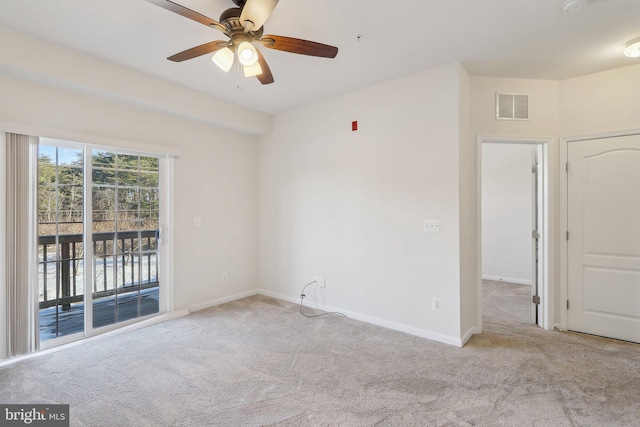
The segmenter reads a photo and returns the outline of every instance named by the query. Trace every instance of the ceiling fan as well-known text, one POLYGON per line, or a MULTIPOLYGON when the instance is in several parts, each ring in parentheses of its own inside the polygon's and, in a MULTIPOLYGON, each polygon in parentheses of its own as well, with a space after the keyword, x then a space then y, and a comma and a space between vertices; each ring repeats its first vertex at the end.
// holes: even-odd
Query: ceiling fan
POLYGON ((229 41, 214 41, 200 45, 168 57, 170 61, 179 62, 197 57, 210 53, 214 53, 212 61, 227 73, 232 66, 236 55, 246 77, 255 76, 263 84, 269 84, 274 82, 273 76, 262 54, 254 47, 253 42, 259 43, 268 48, 299 54, 330 58, 335 58, 338 52, 338 47, 301 39, 275 35, 263 35, 263 24, 269 18, 279 0, 232 0, 236 7, 225 10, 220 17, 219 22, 201 14, 169 0, 146 0, 165 9, 220 31, 228 37, 229 41))

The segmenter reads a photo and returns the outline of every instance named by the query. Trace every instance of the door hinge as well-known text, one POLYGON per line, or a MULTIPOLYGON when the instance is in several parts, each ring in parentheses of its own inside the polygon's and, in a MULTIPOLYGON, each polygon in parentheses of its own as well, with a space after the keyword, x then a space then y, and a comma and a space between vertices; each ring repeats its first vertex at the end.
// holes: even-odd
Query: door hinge
POLYGON ((565 169, 566 167, 566 171, 568 174, 569 170, 569 166, 567 161, 566 165, 565 169))
POLYGON ((535 294, 532 298, 532 303, 536 304, 540 304, 541 302, 540 296, 536 295, 535 294))
POLYGON ((569 309, 569 300, 567 300, 566 303, 566 308, 569 309))
POLYGON ((540 170, 540 166, 538 164, 534 164, 531 169, 532 173, 538 173, 540 170))
POLYGON ((537 239, 541 238, 540 237, 540 234, 538 230, 533 230, 532 233, 532 238, 537 239))

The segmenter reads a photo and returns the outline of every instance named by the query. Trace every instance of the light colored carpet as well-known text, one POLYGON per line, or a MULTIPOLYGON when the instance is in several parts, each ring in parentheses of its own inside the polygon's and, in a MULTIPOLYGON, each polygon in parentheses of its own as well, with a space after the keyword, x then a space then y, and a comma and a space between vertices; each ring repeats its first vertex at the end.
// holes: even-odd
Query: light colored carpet
POLYGON ((140 330, 84 344, 0 369, 0 403, 70 403, 72 426, 251 426, 256 425, 387 426, 640 426, 640 346, 577 334, 544 331, 525 321, 513 319, 512 308, 494 310, 502 297, 507 305, 513 291, 495 289, 487 294, 484 334, 476 336, 462 349, 403 334, 338 316, 310 319, 300 316, 295 305, 261 296, 251 297, 140 330))
POLYGON ((505 321, 515 321, 532 323, 531 306, 531 286, 527 285, 522 285, 499 281, 483 280, 483 316, 503 319, 505 321))

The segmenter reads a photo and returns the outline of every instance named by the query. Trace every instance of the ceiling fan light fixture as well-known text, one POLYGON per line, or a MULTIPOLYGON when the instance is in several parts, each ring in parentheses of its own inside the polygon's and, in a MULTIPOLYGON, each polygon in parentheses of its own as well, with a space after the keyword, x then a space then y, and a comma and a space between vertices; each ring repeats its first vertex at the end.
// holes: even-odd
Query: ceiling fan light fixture
POLYGON ((240 18, 241 23, 244 25, 247 31, 256 31, 260 29, 271 14, 278 2, 278 0, 252 0, 246 2, 242 10, 240 18))
POLYGON ((212 57, 212 61, 220 68, 227 73, 233 65, 235 55, 233 51, 228 47, 218 50, 212 57))
POLYGON ((251 77, 260 75, 263 71, 261 66, 259 62, 256 62, 254 65, 250 66, 243 66, 244 73, 245 77, 251 77))
POLYGON ((248 41, 244 41, 239 44, 237 49, 238 57, 240 63, 245 66, 253 66, 258 60, 258 55, 255 47, 248 41))
POLYGON ((639 39, 635 39, 629 42, 624 50, 624 55, 630 58, 636 58, 640 57, 640 37, 639 39))

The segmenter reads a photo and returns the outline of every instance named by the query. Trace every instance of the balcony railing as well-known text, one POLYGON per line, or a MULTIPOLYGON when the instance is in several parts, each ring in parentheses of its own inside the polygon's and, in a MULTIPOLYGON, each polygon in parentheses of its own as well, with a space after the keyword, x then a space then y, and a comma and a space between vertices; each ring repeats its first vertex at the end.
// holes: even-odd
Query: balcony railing
MULTIPOLYGON (((96 299, 138 291, 144 289, 158 287, 157 230, 97 233, 92 235, 93 253, 93 263, 92 298, 96 299), (113 269, 117 264, 121 267, 113 269)), ((70 310, 72 303, 83 301, 85 284, 77 282, 82 276, 84 249, 82 234, 57 235, 53 235, 39 236, 38 241, 40 260, 40 285, 41 293, 39 303, 40 309, 61 305, 63 310, 70 310), (56 291, 51 293, 48 284, 53 269, 55 269, 56 291), (50 255, 56 255, 56 242, 59 246, 59 261, 49 260, 50 255)))

